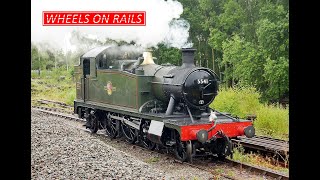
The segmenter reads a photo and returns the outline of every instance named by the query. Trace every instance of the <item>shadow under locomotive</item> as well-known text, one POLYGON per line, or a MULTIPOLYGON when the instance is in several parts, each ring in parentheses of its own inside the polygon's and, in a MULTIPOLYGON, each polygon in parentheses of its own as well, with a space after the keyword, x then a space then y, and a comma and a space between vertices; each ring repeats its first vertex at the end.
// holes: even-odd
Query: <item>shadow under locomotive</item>
POLYGON ((79 65, 75 67, 76 91, 76 98, 74 102, 74 112, 87 121, 85 125, 93 133, 100 129, 105 129, 107 134, 112 138, 123 136, 131 143, 142 143, 146 148, 153 149, 157 146, 169 149, 182 161, 192 161, 193 157, 203 154, 214 154, 221 158, 232 154, 232 144, 230 139, 245 135, 253 138, 255 131, 250 120, 237 119, 209 108, 210 105, 218 93, 218 77, 211 69, 194 66, 194 55, 195 49, 186 48, 182 50, 182 66, 164 65, 155 64, 151 52, 144 52, 142 56, 132 51, 121 52, 117 46, 102 46, 91 50, 81 56, 79 65))

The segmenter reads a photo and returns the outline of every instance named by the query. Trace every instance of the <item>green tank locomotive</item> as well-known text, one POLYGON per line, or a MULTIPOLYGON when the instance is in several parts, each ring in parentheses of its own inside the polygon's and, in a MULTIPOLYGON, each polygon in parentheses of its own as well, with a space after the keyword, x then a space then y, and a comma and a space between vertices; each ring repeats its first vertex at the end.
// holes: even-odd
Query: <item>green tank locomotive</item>
POLYGON ((92 49, 80 57, 80 64, 75 67, 76 91, 76 98, 74 102, 74 112, 86 120, 85 126, 93 133, 100 129, 105 131, 112 138, 124 136, 129 143, 141 143, 146 148, 153 149, 157 146, 161 148, 166 148, 173 152, 177 158, 183 161, 190 160, 197 155, 210 153, 222 158, 232 153, 230 139, 239 136, 253 137, 255 133, 252 121, 248 120, 237 119, 209 108, 209 106, 216 96, 218 91, 217 75, 211 69, 200 67, 196 67, 194 63, 194 55, 195 49, 186 48, 182 50, 182 66, 155 64, 151 52, 144 52, 142 56, 133 51, 122 52, 118 46, 104 46, 92 49))

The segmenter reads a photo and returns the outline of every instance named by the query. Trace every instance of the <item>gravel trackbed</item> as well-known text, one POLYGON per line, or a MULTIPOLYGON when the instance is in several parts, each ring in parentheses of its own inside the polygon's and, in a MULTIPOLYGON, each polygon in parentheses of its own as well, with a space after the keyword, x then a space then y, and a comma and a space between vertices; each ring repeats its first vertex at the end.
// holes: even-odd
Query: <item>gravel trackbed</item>
POLYGON ((164 173, 158 170, 153 168, 148 164, 133 157, 108 145, 95 137, 93 137, 85 131, 67 126, 61 118, 50 116, 36 111, 32 111, 31 130, 31 171, 32 179, 164 179, 164 173))

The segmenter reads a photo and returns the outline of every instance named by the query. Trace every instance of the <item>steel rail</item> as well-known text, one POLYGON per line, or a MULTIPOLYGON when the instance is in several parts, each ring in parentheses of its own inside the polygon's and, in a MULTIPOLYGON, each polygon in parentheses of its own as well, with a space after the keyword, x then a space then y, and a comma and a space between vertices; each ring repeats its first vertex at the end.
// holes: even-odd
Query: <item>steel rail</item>
MULTIPOLYGON (((224 162, 233 167, 237 166, 241 169, 245 169, 251 172, 254 172, 259 173, 262 175, 268 176, 273 178, 277 178, 279 180, 285 180, 289 179, 289 176, 285 174, 269 169, 260 167, 258 166, 245 163, 242 162, 229 159, 226 158, 223 162, 224 162)), ((32 109, 49 114, 59 117, 67 119, 72 120, 83 122, 85 122, 85 120, 77 117, 75 115, 67 114, 56 109, 52 108, 36 106, 32 106, 32 109)), ((223 173, 221 173, 215 172, 209 169, 199 165, 193 164, 186 162, 182 162, 175 159, 174 158, 174 162, 187 165, 202 170, 206 171, 214 175, 219 175, 229 179, 236 180, 236 178, 230 176, 223 173)), ((75 127, 82 130, 83 130, 87 132, 91 132, 90 131, 84 128, 75 127)), ((95 134, 98 136, 102 136, 106 137, 106 135, 105 134, 95 134)), ((145 148, 140 146, 132 145, 143 149, 148 150, 145 148)), ((154 152, 159 153, 159 152, 154 151, 154 152)))

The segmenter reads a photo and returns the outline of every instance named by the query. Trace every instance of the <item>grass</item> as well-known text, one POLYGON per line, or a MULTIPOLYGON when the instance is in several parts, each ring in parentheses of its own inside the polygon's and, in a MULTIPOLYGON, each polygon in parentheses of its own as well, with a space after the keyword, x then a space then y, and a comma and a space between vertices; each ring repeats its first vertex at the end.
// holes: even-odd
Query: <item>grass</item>
POLYGON ((227 175, 230 177, 235 177, 235 175, 233 171, 228 171, 227 175))
MULTIPOLYGON (((236 160, 245 163, 256 165, 263 167, 272 169, 278 171, 280 171, 284 173, 288 173, 289 171, 289 169, 281 166, 282 165, 276 164, 274 163, 272 157, 263 157, 262 155, 254 153, 244 153, 244 150, 242 146, 238 146, 240 147, 235 147, 233 150, 233 160, 236 160)), ((286 163, 288 164, 288 159, 285 159, 286 163)))
POLYGON ((257 111, 260 104, 259 100, 260 96, 260 94, 253 88, 238 88, 234 89, 230 88, 230 89, 221 88, 218 94, 213 102, 210 106, 211 108, 215 108, 218 110, 231 113, 233 116, 237 116, 243 118, 247 116, 249 114, 256 114, 257 111))
POLYGON ((36 72, 32 72, 31 75, 32 79, 31 80, 31 99, 33 100, 42 99, 46 99, 59 101, 64 102, 69 105, 73 105, 73 102, 76 94, 75 83, 70 73, 67 72, 60 69, 58 69, 54 71, 41 71, 40 77, 36 72))
POLYGON ((216 174, 213 175, 213 179, 217 180, 221 179, 221 174, 223 174, 225 170, 218 168, 216 169, 214 169, 214 173, 216 174))
POLYGON ((289 110, 273 105, 261 105, 257 112, 257 118, 254 123, 255 128, 257 129, 257 133, 268 136, 281 139, 288 140, 289 130, 289 110))
POLYGON ((147 163, 154 163, 159 161, 161 159, 158 157, 152 157, 144 161, 147 163))
POLYGON ((256 130, 256 135, 263 135, 275 138, 283 139, 288 141, 289 129, 289 107, 285 108, 274 105, 268 105, 260 103, 259 99, 260 95, 254 88, 248 87, 246 88, 221 88, 218 95, 210 106, 212 108, 222 112, 228 112, 235 116, 242 118, 246 118, 247 115, 255 114, 257 117, 254 123, 256 130))

